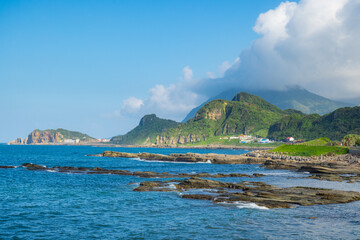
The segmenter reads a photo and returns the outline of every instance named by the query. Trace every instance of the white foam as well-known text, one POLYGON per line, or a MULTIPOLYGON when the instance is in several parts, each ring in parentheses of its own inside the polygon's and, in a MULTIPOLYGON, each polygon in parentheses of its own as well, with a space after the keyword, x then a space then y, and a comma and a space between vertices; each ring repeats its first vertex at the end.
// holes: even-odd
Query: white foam
POLYGON ((261 210, 267 210, 270 209, 264 206, 260 206, 254 203, 250 203, 236 202, 236 207, 241 209, 244 208, 260 209, 261 210))
POLYGON ((292 172, 282 172, 280 173, 265 173, 265 175, 270 176, 286 175, 292 174, 292 172))
POLYGON ((207 160, 206 163, 210 163, 211 164, 212 163, 211 160, 207 160))
POLYGON ((239 201, 235 202, 222 202, 219 204, 230 205, 234 205, 238 208, 241 209, 245 208, 250 209, 269 210, 269 208, 262 206, 260 206, 254 203, 250 202, 244 202, 239 201))
POLYGON ((58 172, 55 170, 44 170, 47 172, 58 172))
POLYGON ((175 184, 172 183, 168 185, 168 188, 173 189, 177 189, 175 185, 175 184))

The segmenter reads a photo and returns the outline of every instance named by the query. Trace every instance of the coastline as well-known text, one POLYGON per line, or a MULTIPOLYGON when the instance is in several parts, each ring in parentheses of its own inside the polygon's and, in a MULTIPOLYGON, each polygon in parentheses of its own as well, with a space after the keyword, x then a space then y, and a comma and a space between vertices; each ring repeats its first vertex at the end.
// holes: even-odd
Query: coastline
POLYGON ((224 145, 206 145, 186 146, 164 145, 126 145, 102 143, 92 143, 88 142, 90 143, 71 143, 73 144, 65 143, 56 143, 34 144, 6 144, 6 143, 3 145, 30 146, 86 146, 99 147, 122 148, 153 148, 160 149, 164 148, 185 149, 238 149, 242 150, 240 149, 246 150, 244 149, 255 150, 269 150, 274 148, 276 147, 268 147, 246 146, 224 145))

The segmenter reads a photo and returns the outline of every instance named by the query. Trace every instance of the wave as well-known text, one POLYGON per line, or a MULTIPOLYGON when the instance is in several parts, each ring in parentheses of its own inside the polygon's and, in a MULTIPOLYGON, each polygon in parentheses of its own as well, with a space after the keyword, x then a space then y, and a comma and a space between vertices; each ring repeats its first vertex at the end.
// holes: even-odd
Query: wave
POLYGON ((168 188, 173 189, 177 189, 174 183, 172 183, 168 185, 168 188))
POLYGON ((270 209, 264 206, 260 206, 254 203, 250 202, 245 202, 237 201, 235 202, 221 202, 218 204, 227 205, 235 205, 237 208, 242 209, 246 208, 247 209, 253 209, 264 210, 268 210, 270 209))

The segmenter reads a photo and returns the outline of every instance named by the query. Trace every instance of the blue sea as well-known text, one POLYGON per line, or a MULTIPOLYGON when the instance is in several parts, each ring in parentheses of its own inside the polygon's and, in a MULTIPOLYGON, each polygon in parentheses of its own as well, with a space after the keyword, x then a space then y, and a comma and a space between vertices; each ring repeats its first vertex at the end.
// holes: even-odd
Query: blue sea
MULTIPOLYGON (((71 174, 52 172, 29 171, 21 167, 13 169, 0 169, 0 239, 360 239, 360 202, 319 206, 311 206, 286 209, 265 209, 251 203, 227 204, 215 204, 208 201, 183 199, 175 192, 134 192, 133 190, 141 181, 152 180, 131 176, 71 174)), ((322 181, 306 179, 307 174, 280 170, 267 170, 255 165, 218 165, 202 163, 179 163, 147 162, 134 159, 91 157, 85 155, 100 153, 106 150, 129 152, 147 152, 167 154, 192 152, 205 153, 241 154, 247 150, 168 149, 122 148, 112 148, 81 146, 14 146, 0 145, 0 165, 9 165, 18 166, 24 163, 32 163, 50 166, 100 167, 110 169, 122 169, 132 171, 148 171, 178 173, 197 173, 201 172, 218 173, 264 173, 265 177, 252 179, 242 178, 229 178, 220 180, 237 182, 245 180, 266 182, 270 184, 283 187, 292 186, 307 186, 360 191, 360 184, 322 181)))

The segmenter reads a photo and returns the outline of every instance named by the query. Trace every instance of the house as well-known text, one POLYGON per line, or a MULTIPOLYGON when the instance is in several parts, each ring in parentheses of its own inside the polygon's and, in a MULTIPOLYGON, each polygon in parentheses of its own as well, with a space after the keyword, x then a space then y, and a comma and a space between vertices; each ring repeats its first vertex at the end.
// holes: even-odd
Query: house
POLYGON ((295 139, 292 137, 288 137, 284 140, 287 142, 293 142, 295 139))

